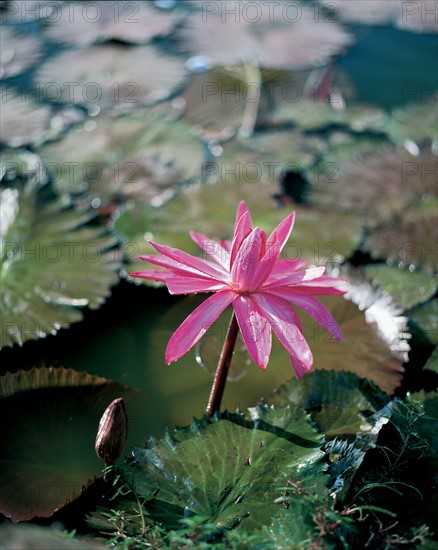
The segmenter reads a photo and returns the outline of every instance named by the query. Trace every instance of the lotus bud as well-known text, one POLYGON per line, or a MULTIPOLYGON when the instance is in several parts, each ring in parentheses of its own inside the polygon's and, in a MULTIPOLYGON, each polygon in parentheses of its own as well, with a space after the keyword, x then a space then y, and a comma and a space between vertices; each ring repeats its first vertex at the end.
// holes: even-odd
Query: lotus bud
POLYGON ((106 467, 115 463, 122 453, 127 440, 128 428, 128 418, 123 398, 118 398, 111 402, 104 412, 99 423, 98 431, 95 442, 95 449, 98 456, 104 462, 106 467))

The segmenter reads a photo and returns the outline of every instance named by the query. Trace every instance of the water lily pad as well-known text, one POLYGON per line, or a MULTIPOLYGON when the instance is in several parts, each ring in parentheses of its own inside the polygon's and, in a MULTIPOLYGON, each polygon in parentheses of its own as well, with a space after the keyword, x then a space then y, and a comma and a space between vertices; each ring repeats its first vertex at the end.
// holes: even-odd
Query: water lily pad
POLYGON ((304 334, 310 345, 314 359, 313 367, 317 369, 352 372, 371 381, 388 394, 392 394, 402 381, 404 371, 403 364, 407 359, 409 333, 407 329, 407 319, 402 314, 402 310, 394 305, 390 297, 371 285, 367 279, 353 270, 349 270, 342 274, 348 281, 348 292, 343 298, 335 297, 324 297, 320 300, 328 307, 341 330, 344 340, 339 343, 310 318, 303 316, 304 334))
POLYGON ((338 54, 352 42, 352 37, 338 24, 326 18, 316 19, 314 11, 296 2, 278 4, 271 9, 267 6, 237 4, 238 17, 227 14, 225 3, 221 4, 222 13, 205 13, 193 12, 186 20, 186 25, 177 33, 184 47, 193 54, 209 56, 214 63, 223 65, 254 61, 263 68, 288 69, 296 70, 326 64, 333 56, 338 54))
POLYGON ((438 272, 438 259, 436 245, 438 241, 438 227, 436 221, 436 214, 438 206, 438 197, 426 194, 421 197, 416 197, 419 204, 410 206, 404 213, 396 217, 390 222, 379 225, 373 229, 364 241, 364 248, 374 259, 387 259, 403 267, 410 266, 418 266, 430 271, 438 272))
POLYGON ((2 548, 26 550, 34 550, 37 548, 43 548, 46 550, 105 550, 106 546, 96 541, 90 539, 84 540, 73 538, 68 534, 57 529, 28 524, 15 525, 3 523, 0 527, 0 539, 2 542, 2 548))
POLYGON ((435 347, 432 353, 424 367, 424 368, 433 372, 438 375, 438 347, 435 347))
POLYGON ((10 27, 2 27, 2 32, 0 40, 0 79, 12 77, 20 74, 33 67, 40 58, 42 54, 42 44, 40 39, 33 35, 27 35, 17 31, 10 27))
POLYGON ((251 62, 247 64, 222 67, 215 67, 193 77, 180 99, 184 101, 185 110, 183 119, 202 129, 202 135, 206 141, 213 139, 218 140, 227 140, 240 128, 241 135, 250 135, 258 121, 263 121, 267 119, 267 114, 279 97, 287 100, 289 94, 296 94, 302 85, 300 75, 296 73, 261 69, 251 62))
POLYGON ((85 105, 95 113, 97 109, 112 108, 118 111, 132 110, 142 105, 148 105, 167 98, 182 85, 186 72, 182 60, 163 53, 153 45, 129 47, 120 45, 106 44, 87 48, 86 54, 81 50, 69 50, 47 60, 38 71, 35 77, 35 85, 44 91, 44 98, 48 100, 85 105))
POLYGON ((318 204, 360 214, 368 228, 383 222, 408 222, 407 208, 410 212, 423 205, 433 210, 434 197, 436 197, 436 183, 434 179, 435 159, 431 152, 424 151, 420 156, 413 155, 405 150, 387 146, 378 151, 350 159, 345 158, 337 165, 333 167, 333 177, 318 179, 310 197, 318 204))
POLYGON ((410 320, 415 324, 413 329, 415 340, 418 345, 438 345, 438 299, 436 298, 424 304, 421 304, 410 310, 409 315, 410 320))
POLYGON ((123 476, 141 500, 145 499, 145 509, 147 514, 169 525, 178 525, 179 520, 195 515, 214 523, 218 527, 230 527, 240 522, 243 528, 252 529, 268 524, 273 516, 281 512, 281 505, 275 503, 276 489, 290 479, 296 479, 313 492, 323 489, 325 483, 323 455, 319 448, 323 440, 310 425, 306 414, 293 407, 278 409, 271 407, 251 408, 248 415, 224 413, 209 420, 194 420, 192 425, 168 435, 159 442, 151 441, 147 447, 134 449, 132 460, 121 467, 123 476), (188 467, 197 463, 197 468, 188 467))
POLYGON ((75 192, 87 190, 91 199, 96 198, 102 203, 132 199, 138 199, 150 202, 157 201, 168 192, 172 193, 180 183, 191 178, 200 173, 203 155, 202 146, 184 123, 164 120, 145 111, 134 115, 111 118, 102 117, 86 122, 61 140, 44 146, 40 151, 54 180, 54 184, 59 192, 75 192))
POLYGON ((113 3, 105 1, 85 2, 80 5, 64 5, 58 17, 52 22, 46 31, 47 36, 54 41, 77 46, 87 46, 97 42, 102 42, 110 40, 118 40, 122 42, 138 44, 145 43, 156 37, 166 36, 170 34, 176 23, 175 14, 162 11, 155 8, 148 2, 131 2, 123 0, 113 3))
POLYGON ((438 280, 434 279, 430 274, 423 271, 412 271, 405 269, 401 269, 395 266, 389 266, 381 264, 375 264, 364 267, 366 274, 377 284, 383 288, 391 295, 396 303, 401 307, 405 309, 409 309, 420 303, 425 302, 435 295, 438 288, 438 280))
POLYGON ((358 23, 366 25, 385 25, 392 22, 394 16, 401 8, 400 0, 351 0, 335 3, 328 0, 319 0, 320 4, 333 16, 339 17, 343 21, 351 23, 358 23))
POLYGON ((25 149, 3 149, 0 153, 0 181, 7 183, 11 183, 17 180, 26 181, 32 181, 37 187, 45 185, 48 181, 48 176, 43 164, 41 157, 37 154, 25 149))
POLYGON ((438 115, 435 103, 420 103, 418 104, 412 104, 395 109, 392 113, 387 126, 386 131, 391 140, 398 145, 402 145, 409 140, 421 145, 428 141, 438 140, 438 115))
POLYGON ((402 30, 413 32, 419 34, 434 34, 438 33, 438 20, 436 16, 436 2, 433 0, 422 0, 421 3, 416 2, 412 3, 406 0, 402 0, 400 9, 397 12, 395 22, 396 27, 402 30))
POLYGON ((64 201, 60 199, 40 205, 37 190, 29 184, 21 190, 9 187, 1 192, 2 224, 2 258, 1 269, 3 318, 1 340, 1 347, 17 343, 21 345, 27 340, 41 338, 82 319, 81 307, 99 308, 109 294, 109 288, 118 281, 119 254, 111 249, 117 241, 98 226, 83 225, 95 215, 86 208, 73 209, 64 201))
POLYGON ((297 101, 293 102, 284 102, 279 109, 275 111, 272 118, 275 123, 281 123, 290 122, 295 124, 304 130, 319 130, 334 125, 347 127, 354 131, 359 132, 369 131, 374 132, 381 132, 385 127, 387 120, 387 116, 385 112, 377 107, 362 105, 350 106, 346 108, 334 109, 329 102, 325 102, 316 98, 314 100, 310 99, 301 98, 297 101))
MULTIPOLYGON (((271 197, 279 188, 267 179, 261 179, 262 163, 245 166, 232 165, 232 172, 225 177, 224 166, 219 163, 213 168, 228 181, 211 185, 198 185, 179 195, 167 203, 162 209, 152 209, 138 204, 122 213, 115 223, 116 230, 123 239, 131 244, 137 255, 156 252, 147 241, 151 239, 163 244, 180 248, 195 255, 201 253, 188 234, 191 229, 216 238, 231 239, 236 207, 240 200, 245 200, 251 212, 254 223, 269 233, 290 210, 297 210, 297 220, 291 237, 284 249, 284 257, 306 259, 315 264, 336 263, 352 253, 359 243, 361 231, 359 222, 354 215, 296 205, 285 208, 278 208, 271 197), (317 222, 324 217, 324 225, 317 222)), ((140 264, 128 265, 128 271, 139 270, 140 264)), ((136 260, 131 253, 130 260, 136 260)))
POLYGON ((73 108, 64 108, 55 114, 49 105, 42 105, 38 96, 24 99, 23 95, 8 92, 5 88, 1 88, 2 116, 0 120, 0 141, 11 147, 21 147, 25 145, 38 145, 47 140, 55 138, 69 125, 80 120, 83 116, 79 111, 73 108))
POLYGON ((95 454, 94 445, 99 420, 108 404, 116 397, 129 396, 130 390, 112 381, 85 373, 61 368, 44 368, 4 375, 0 379, 0 406, 2 415, 10 420, 1 424, 1 476, 2 489, 0 503, 0 512, 16 521, 28 520, 36 516, 48 517, 69 499, 75 498, 81 491, 102 469, 102 464, 95 454))

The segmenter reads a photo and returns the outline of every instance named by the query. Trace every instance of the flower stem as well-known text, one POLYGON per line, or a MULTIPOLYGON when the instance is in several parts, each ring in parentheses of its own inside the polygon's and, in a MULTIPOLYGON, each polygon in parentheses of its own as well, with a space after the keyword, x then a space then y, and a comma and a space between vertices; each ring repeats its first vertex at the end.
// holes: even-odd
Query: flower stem
POLYGON ((225 339, 215 375, 206 411, 206 416, 213 416, 216 411, 219 411, 227 377, 239 329, 236 317, 233 312, 225 339))

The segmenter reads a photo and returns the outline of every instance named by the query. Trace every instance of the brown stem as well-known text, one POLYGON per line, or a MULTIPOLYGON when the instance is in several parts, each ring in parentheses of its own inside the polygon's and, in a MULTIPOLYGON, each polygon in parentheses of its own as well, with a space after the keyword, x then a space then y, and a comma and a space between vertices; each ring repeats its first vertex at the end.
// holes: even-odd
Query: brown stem
POLYGON ((227 377, 239 329, 236 317, 233 312, 225 339, 215 375, 206 411, 206 416, 213 416, 216 411, 219 411, 227 377))

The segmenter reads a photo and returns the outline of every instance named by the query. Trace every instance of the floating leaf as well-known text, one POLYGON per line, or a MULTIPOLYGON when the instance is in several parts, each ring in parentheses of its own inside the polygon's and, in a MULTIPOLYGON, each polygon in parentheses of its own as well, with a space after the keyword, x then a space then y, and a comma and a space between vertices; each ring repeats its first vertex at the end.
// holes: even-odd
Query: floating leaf
POLYGON ((1 414, 10 420, 0 427, 1 463, 0 476, 2 487, 0 502, 1 513, 17 521, 29 520, 35 516, 49 516, 67 501, 76 497, 87 483, 100 473, 102 466, 94 451, 94 442, 100 417, 108 404, 116 397, 132 395, 132 391, 112 381, 85 373, 61 368, 41 368, 6 375, 0 378, 1 414))
POLYGON ((435 347, 432 353, 424 367, 424 368, 429 370, 435 373, 436 374, 438 374, 438 347, 435 347))
POLYGON ((422 0, 421 3, 416 2, 412 3, 406 0, 402 0, 400 8, 397 10, 395 23, 396 27, 402 30, 420 34, 427 33, 434 34, 438 33, 438 20, 436 16, 436 0, 422 0))
POLYGON ((334 3, 329 0, 319 0, 320 4, 333 16, 337 16, 343 21, 351 23, 358 23, 368 25, 384 25, 392 22, 394 16, 401 8, 400 0, 368 0, 349 0, 345 2, 334 3))
POLYGON ((173 192, 179 183, 199 174, 203 157, 201 144, 191 133, 187 126, 180 122, 162 120, 145 112, 141 112, 135 115, 107 118, 103 117, 87 122, 69 134, 62 140, 44 146, 40 151, 54 180, 55 187, 61 192, 75 192, 88 190, 91 199, 96 198, 102 203, 132 199, 139 199, 160 204, 160 197, 173 192))
MULTIPOLYGON (((115 224, 116 230, 123 239, 130 243, 135 253, 130 254, 129 259, 135 262, 135 256, 156 252, 146 241, 150 239, 167 245, 180 248, 195 255, 201 252, 189 237, 188 232, 194 229, 213 238, 230 239, 233 225, 235 209, 240 200, 245 200, 252 213, 254 225, 262 227, 267 232, 273 229, 285 215, 286 209, 276 207, 272 197, 279 188, 269 181, 269 171, 262 163, 232 164, 229 172, 226 176, 227 165, 218 162, 210 166, 206 164, 202 170, 213 172, 219 178, 223 178, 226 182, 219 181, 213 185, 201 185, 193 187, 169 201, 162 209, 152 209, 141 205, 137 205, 121 214, 115 224), (262 170, 266 168, 266 177, 262 177, 262 170)), ((303 258, 317 264, 339 262, 357 247, 360 239, 360 224, 355 215, 297 205, 291 205, 288 209, 297 211, 297 220, 291 238, 284 248, 284 255, 288 258, 303 258), (324 218, 324 225, 315 222, 324 218)), ((129 265, 129 270, 138 269, 139 264, 129 265)), ((268 165, 273 168, 273 162, 268 165)))
POLYGON ((417 345, 425 345, 438 344, 438 299, 436 298, 424 304, 418 305, 409 312, 409 318, 414 324, 414 334, 417 345))
POLYGON ((391 23, 398 28, 405 31, 409 31, 417 33, 434 33, 438 32, 438 24, 435 16, 434 18, 436 5, 433 0, 427 0, 420 2, 410 2, 406 0, 349 0, 345 2, 336 3, 329 0, 319 0, 320 4, 326 9, 329 15, 338 17, 343 21, 351 23, 358 23, 368 25, 386 25, 391 23))
POLYGON ((19 147, 32 144, 37 145, 49 139, 53 139, 58 135, 69 125, 80 120, 82 117, 78 110, 71 108, 66 108, 54 114, 49 105, 41 105, 41 102, 37 95, 34 99, 28 98, 24 99, 22 95, 10 93, 4 88, 1 89, 2 114, 0 121, 0 141, 11 147, 19 147))
POLYGON ((427 141, 438 141, 438 115, 435 103, 420 103, 416 104, 412 104, 395 109, 392 113, 387 126, 386 131, 391 140, 398 145, 402 145, 408 141, 412 141, 419 145, 427 141))
POLYGON ((373 264, 365 267, 366 274, 377 284, 390 294, 396 303, 401 307, 405 309, 409 309, 420 303, 426 302, 435 294, 438 289, 438 281, 423 271, 412 271, 405 269, 401 269, 395 266, 389 266, 381 264, 373 264))
POLYGON ((388 396, 379 390, 372 384, 352 374, 343 372, 326 372, 317 370, 306 375, 300 383, 294 378, 278 388, 269 401, 277 405, 285 406, 290 403, 304 407, 311 415, 313 421, 328 441, 325 446, 331 462, 329 470, 332 476, 333 493, 338 496, 346 492, 353 477, 362 463, 367 451, 375 447, 380 429, 387 422, 391 415, 388 396))
POLYGON ((434 177, 435 157, 429 152, 424 152, 418 156, 413 155, 404 150, 388 146, 377 151, 351 159, 345 158, 336 166, 334 166, 333 178, 316 181, 311 197, 316 203, 347 211, 359 213, 368 227, 372 227, 378 223, 398 220, 402 223, 407 221, 406 209, 414 210, 424 204, 429 208, 433 205, 433 198, 437 195, 434 177))
POLYGON ((44 167, 40 156, 25 149, 3 149, 0 153, 0 181, 7 183, 11 183, 18 179, 22 181, 31 181, 36 187, 45 185, 48 181, 48 176, 44 167))
POLYGON ((194 420, 190 426, 168 435, 158 443, 151 441, 146 449, 134 448, 132 460, 122 467, 123 477, 140 500, 145 500, 145 508, 148 515, 175 527, 184 517, 199 516, 219 527, 231 527, 241 523, 243 527, 253 529, 269 523, 271 518, 281 512, 281 506, 274 502, 277 496, 276 489, 288 480, 296 480, 313 492, 323 488, 325 481, 323 455, 320 450, 321 439, 310 425, 304 413, 292 407, 277 409, 270 407, 260 407, 249 410, 249 415, 225 413, 210 420, 194 420), (189 467, 197 463, 197 468, 189 467))
POLYGON ((148 105, 167 98, 182 84, 186 71, 180 59, 162 53, 152 45, 132 47, 109 45, 87 47, 86 55, 83 50, 72 50, 64 52, 47 60, 38 71, 35 77, 35 85, 44 91, 44 99, 86 105, 93 113, 102 108, 113 108, 119 111, 131 110, 142 105, 148 105))
POLYGON ((364 249, 370 253, 374 259, 387 259, 403 267, 408 266, 419 266, 431 271, 438 271, 438 259, 436 245, 438 241, 438 227, 436 221, 436 214, 438 206, 438 197, 426 194, 421 197, 416 197, 419 204, 410 206, 405 212, 391 221, 375 227, 366 238, 364 244, 364 249))
POLYGON ((380 109, 376 107, 361 105, 350 106, 346 108, 338 109, 334 109, 328 101, 300 98, 294 102, 284 102, 274 113, 272 119, 276 124, 290 122, 295 124, 304 130, 319 130, 334 125, 347 127, 354 131, 359 132, 369 131, 374 132, 380 132, 384 130, 387 122, 387 115, 380 109))
POLYGON ((344 339, 340 344, 332 336, 323 334, 319 325, 307 316, 303 318, 304 334, 310 345, 314 359, 313 368, 317 369, 352 372, 373 382, 385 392, 392 394, 402 381, 404 369, 402 363, 407 360, 408 344, 407 320, 402 314, 401 309, 395 306, 389 296, 374 287, 358 273, 351 270, 341 273, 348 281, 348 292, 344 298, 334 297, 325 297, 321 300, 329 309, 340 328, 344 339))
POLYGON ((161 11, 155 8, 148 2, 130 2, 125 0, 112 3, 105 1, 88 2, 81 5, 75 5, 65 6, 58 17, 52 22, 46 31, 47 36, 54 41, 77 46, 88 46, 94 43, 112 40, 118 40, 122 42, 138 44, 145 43, 156 37, 169 35, 177 22, 174 14, 161 11))
POLYGON ((325 18, 318 19, 314 11, 301 5, 297 3, 284 3, 275 10, 265 9, 261 7, 236 4, 238 10, 246 13, 237 18, 226 12, 226 4, 221 4, 222 13, 204 13, 195 12, 186 19, 186 25, 179 31, 178 36, 187 50, 197 55, 205 55, 210 57, 214 63, 226 65, 244 62, 255 62, 260 66, 266 68, 297 70, 327 63, 331 57, 340 53, 352 40, 351 36, 338 24, 325 18))
POLYGON ((2 223, 2 262, 1 266, 3 318, 1 340, 1 347, 43 337, 82 319, 82 314, 78 307, 98 308, 109 294, 109 288, 118 281, 117 270, 120 264, 117 252, 111 249, 117 241, 101 228, 83 225, 95 215, 87 208, 74 209, 61 199, 40 205, 36 190, 29 184, 21 191, 15 188, 6 188, 1 193, 2 223))
POLYGON ((80 540, 56 529, 29 524, 14 525, 4 523, 0 528, 0 539, 2 543, 2 548, 12 550, 16 549, 25 550, 33 550, 43 548, 46 550, 105 550, 107 547, 100 543, 89 538, 86 540, 80 540))
POLYGON ((215 67, 193 77, 179 100, 183 100, 185 108, 183 119, 201 128, 202 135, 206 141, 213 139, 220 140, 228 140, 239 127, 241 135, 251 135, 255 125, 258 121, 267 119, 267 113, 279 98, 288 99, 290 93, 293 97, 301 88, 302 76, 294 73, 261 69, 252 63, 222 67, 215 67))
POLYGON ((35 36, 27 35, 17 31, 10 27, 2 27, 2 32, 0 40, 0 49, 1 53, 0 60, 0 79, 9 78, 20 74, 27 70, 35 65, 42 55, 42 47, 40 39, 35 36))

